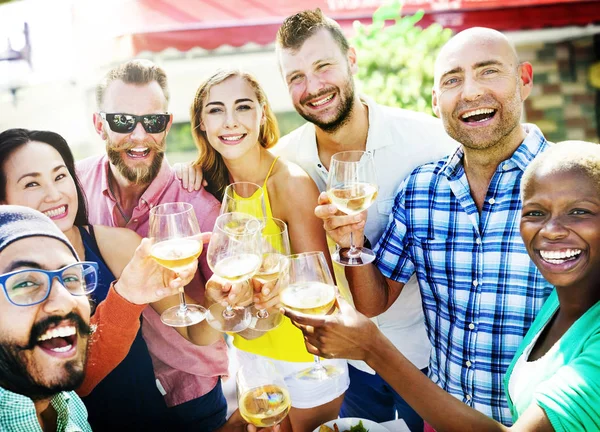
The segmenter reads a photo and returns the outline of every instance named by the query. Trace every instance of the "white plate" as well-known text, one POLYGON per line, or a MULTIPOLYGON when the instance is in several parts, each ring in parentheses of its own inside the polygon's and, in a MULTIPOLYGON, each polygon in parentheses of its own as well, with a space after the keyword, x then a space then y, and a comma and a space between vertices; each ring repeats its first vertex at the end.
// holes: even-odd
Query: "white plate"
MULTIPOLYGON (((364 427, 370 432, 390 432, 389 430, 380 424, 376 423, 373 421, 367 419, 355 418, 338 418, 340 419, 333 420, 323 424, 333 429, 333 424, 336 423, 340 431, 341 432, 348 430, 353 426, 358 425, 359 421, 362 421, 364 427)), ((312 432, 319 432, 319 428, 317 428, 312 432)))

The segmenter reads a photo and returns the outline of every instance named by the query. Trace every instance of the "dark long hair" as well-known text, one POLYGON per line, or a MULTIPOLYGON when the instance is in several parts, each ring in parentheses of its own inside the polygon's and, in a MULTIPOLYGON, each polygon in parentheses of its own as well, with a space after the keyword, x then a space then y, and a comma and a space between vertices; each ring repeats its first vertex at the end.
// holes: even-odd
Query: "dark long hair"
POLYGON ((0 134, 0 169, 0 201, 6 201, 6 193, 7 179, 3 168, 5 163, 15 151, 24 145, 30 142, 35 141, 46 143, 55 149, 61 156, 75 184, 78 202, 78 210, 75 218, 74 225, 79 226, 83 226, 88 225, 88 215, 86 198, 75 171, 75 164, 73 155, 67 143, 63 137, 56 133, 48 131, 41 131, 16 128, 6 130, 0 134))

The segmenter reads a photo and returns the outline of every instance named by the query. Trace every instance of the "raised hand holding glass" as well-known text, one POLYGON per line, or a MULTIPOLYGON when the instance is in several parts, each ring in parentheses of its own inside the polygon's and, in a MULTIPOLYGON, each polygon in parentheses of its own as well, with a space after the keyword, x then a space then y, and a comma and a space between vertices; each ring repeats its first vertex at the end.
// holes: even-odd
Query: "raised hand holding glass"
MULTIPOLYGON (((327 184, 327 194, 332 203, 341 211, 349 215, 356 215, 370 207, 377 197, 378 187, 376 182, 375 167, 372 154, 362 151, 346 151, 332 155, 327 184)), ((346 266, 356 266, 368 264, 375 259, 375 254, 368 248, 355 246, 352 231, 350 237, 350 248, 338 248, 331 258, 336 262, 346 266)))
MULTIPOLYGON (((190 203, 177 202, 162 204, 154 207, 150 210, 149 231, 149 237, 154 241, 151 250, 151 256, 157 263, 177 273, 189 265, 200 256, 203 247, 200 237, 200 231, 194 209, 190 203)), ((180 305, 169 308, 161 314, 161 320, 167 325, 177 327, 189 326, 202 321, 205 317, 206 309, 198 304, 187 304, 183 288, 180 288, 180 305)))

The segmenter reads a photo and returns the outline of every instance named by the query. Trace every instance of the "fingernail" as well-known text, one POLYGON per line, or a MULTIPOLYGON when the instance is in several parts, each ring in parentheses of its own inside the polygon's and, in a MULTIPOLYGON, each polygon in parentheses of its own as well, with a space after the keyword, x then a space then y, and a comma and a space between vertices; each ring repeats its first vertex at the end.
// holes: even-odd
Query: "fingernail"
POLYGON ((361 217, 362 216, 359 215, 355 216, 354 220, 357 222, 360 222, 361 221, 361 217))
POLYGON ((264 295, 268 295, 270 292, 270 290, 268 289, 264 289, 263 291, 264 295))
POLYGON ((329 208, 329 212, 332 213, 336 213, 337 209, 337 207, 333 205, 330 205, 329 208))

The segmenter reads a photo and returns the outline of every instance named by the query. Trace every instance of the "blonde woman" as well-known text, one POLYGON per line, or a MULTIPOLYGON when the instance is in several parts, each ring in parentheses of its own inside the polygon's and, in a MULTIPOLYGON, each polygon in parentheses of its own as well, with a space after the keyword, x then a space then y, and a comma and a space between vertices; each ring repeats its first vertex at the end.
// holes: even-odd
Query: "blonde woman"
MULTIPOLYGON (((191 110, 192 133, 200 154, 194 166, 201 171, 207 184, 206 189, 221 201, 226 186, 233 182, 251 182, 263 186, 267 216, 281 219, 287 223, 293 253, 321 250, 328 256, 327 244, 321 221, 314 216, 313 209, 318 196, 318 189, 308 175, 298 166, 276 157, 266 150, 275 145, 279 137, 277 122, 263 90, 254 77, 243 71, 219 71, 202 83, 198 89, 191 110)), ((288 377, 312 364, 313 358, 305 349, 302 333, 286 318, 280 327, 257 336, 248 332, 234 335, 234 345, 241 365, 257 357, 270 358, 284 375, 288 377)), ((337 416, 348 381, 347 372, 340 377, 319 383, 305 383, 292 378, 286 380, 292 399, 292 409, 282 429, 297 432, 310 432, 320 424, 337 416)), ((338 364, 347 371, 345 361, 338 364)))

